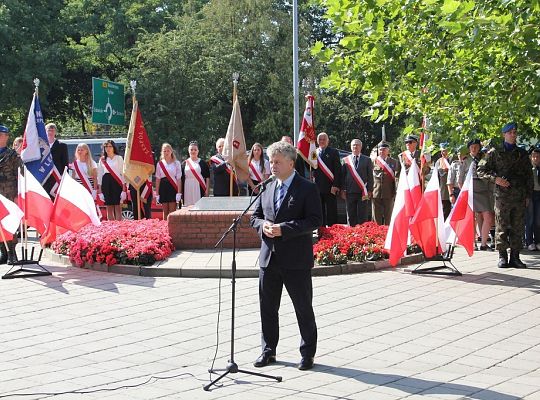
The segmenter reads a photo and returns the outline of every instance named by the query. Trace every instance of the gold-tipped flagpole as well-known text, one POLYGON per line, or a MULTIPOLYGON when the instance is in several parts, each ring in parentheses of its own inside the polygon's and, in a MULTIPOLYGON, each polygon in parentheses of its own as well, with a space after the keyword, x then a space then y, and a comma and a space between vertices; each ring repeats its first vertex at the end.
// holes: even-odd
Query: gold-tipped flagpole
MULTIPOLYGON (((235 101, 237 101, 237 86, 239 77, 239 73, 235 71, 232 75, 233 83, 233 95, 232 100, 233 108, 234 110, 235 101)), ((235 170, 234 163, 231 163, 230 185, 230 197, 232 197, 234 192, 233 191, 233 186, 236 173, 235 170)), ((229 143, 229 148, 232 153, 233 150, 232 143, 229 143)))

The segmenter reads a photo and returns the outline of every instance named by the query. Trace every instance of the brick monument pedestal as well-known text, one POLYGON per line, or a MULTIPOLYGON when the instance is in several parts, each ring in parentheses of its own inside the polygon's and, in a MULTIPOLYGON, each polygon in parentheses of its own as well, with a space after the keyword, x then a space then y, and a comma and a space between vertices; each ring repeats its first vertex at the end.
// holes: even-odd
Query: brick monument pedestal
MULTIPOLYGON (((185 207, 168 215, 168 226, 172 241, 176 249, 212 249, 224 233, 231 225, 233 221, 249 204, 249 197, 204 197, 193 206, 185 207)), ((253 210, 249 210, 243 217, 237 231, 237 248, 260 248, 260 238, 254 229, 250 227, 249 223, 253 210)), ((232 231, 223 242, 223 247, 232 248, 233 235, 232 231)))

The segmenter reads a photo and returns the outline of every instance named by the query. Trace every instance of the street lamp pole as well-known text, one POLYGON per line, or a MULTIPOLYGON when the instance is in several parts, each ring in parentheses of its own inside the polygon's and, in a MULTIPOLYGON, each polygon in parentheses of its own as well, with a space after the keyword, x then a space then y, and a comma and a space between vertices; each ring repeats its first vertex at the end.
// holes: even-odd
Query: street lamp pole
POLYGON ((298 4, 297 0, 293 0, 293 86, 294 120, 294 140, 295 146, 298 141, 299 131, 300 127, 299 120, 299 83, 298 60, 298 4))

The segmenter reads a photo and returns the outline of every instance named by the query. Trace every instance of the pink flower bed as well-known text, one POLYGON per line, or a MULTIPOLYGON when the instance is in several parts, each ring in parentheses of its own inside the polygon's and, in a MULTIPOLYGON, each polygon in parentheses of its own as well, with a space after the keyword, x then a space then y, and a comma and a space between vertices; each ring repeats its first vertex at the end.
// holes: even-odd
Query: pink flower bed
POLYGON ((166 259, 174 249, 168 230, 167 221, 155 220, 143 220, 103 221, 100 227, 88 225, 76 233, 68 232, 61 235, 51 245, 52 250, 59 254, 67 255, 73 263, 80 267, 87 263, 104 263, 109 266, 114 264, 151 265, 156 261, 166 259))

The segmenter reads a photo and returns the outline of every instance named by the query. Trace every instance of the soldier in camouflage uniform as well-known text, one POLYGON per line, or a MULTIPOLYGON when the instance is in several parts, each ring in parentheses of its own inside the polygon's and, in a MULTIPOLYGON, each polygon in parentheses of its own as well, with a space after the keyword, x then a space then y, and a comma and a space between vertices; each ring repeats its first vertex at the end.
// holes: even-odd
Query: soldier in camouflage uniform
POLYGON ((525 264, 519 259, 519 253, 523 243, 522 239, 524 230, 524 211, 526 207, 526 200, 531 194, 533 187, 533 177, 527 152, 516 145, 517 133, 517 123, 508 123, 501 129, 505 139, 503 143, 491 149, 479 163, 477 169, 478 177, 496 184, 495 196, 496 247, 499 252, 498 268, 512 267, 519 268, 526 268, 525 264), (507 252, 510 247, 510 261, 507 252))
MULTIPOLYGON (((0 193, 10 200, 14 201, 17 196, 17 189, 18 168, 20 165, 20 158, 16 151, 8 147, 7 144, 9 137, 9 130, 6 126, 0 125, 0 193)), ((11 263, 16 262, 15 247, 17 242, 16 235, 13 240, 7 241, 7 248, 3 241, 0 238, 0 264, 11 263)))

